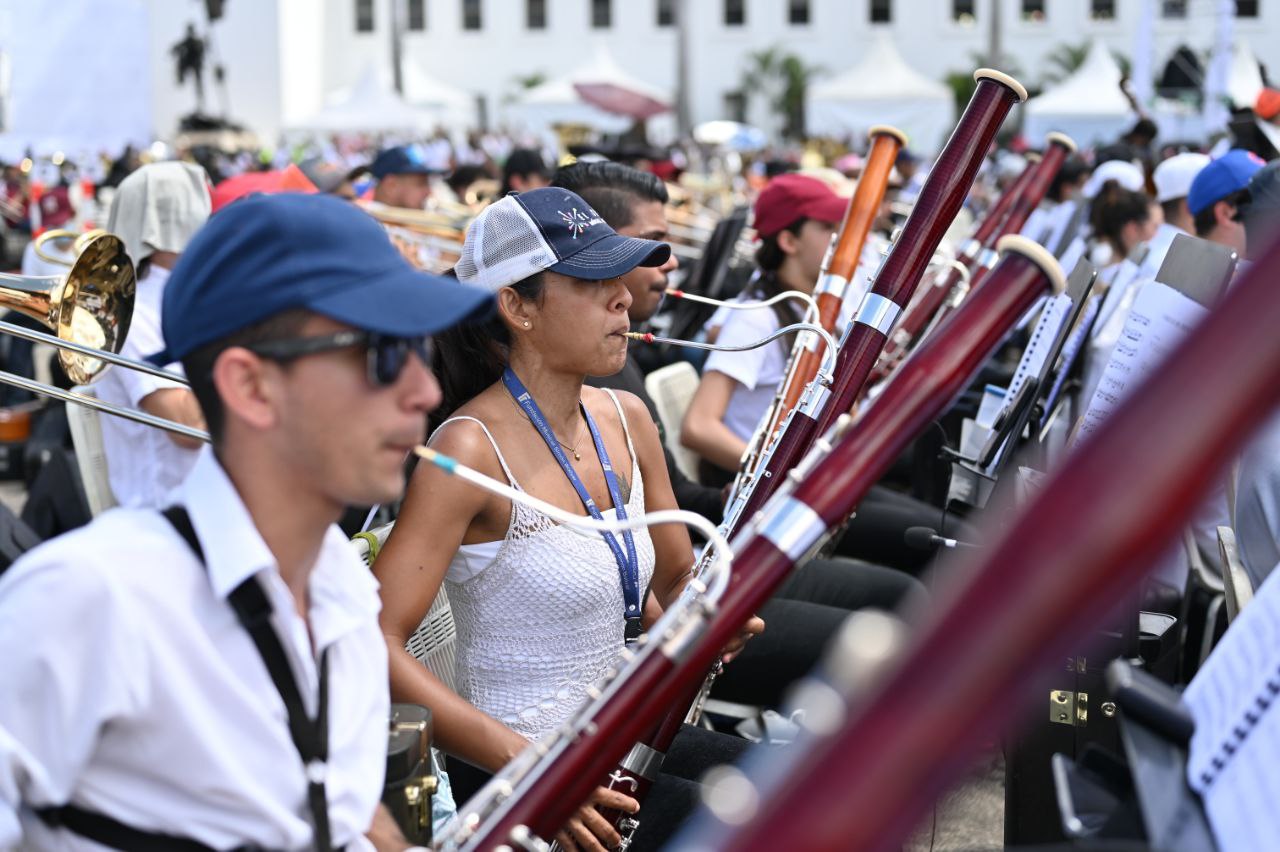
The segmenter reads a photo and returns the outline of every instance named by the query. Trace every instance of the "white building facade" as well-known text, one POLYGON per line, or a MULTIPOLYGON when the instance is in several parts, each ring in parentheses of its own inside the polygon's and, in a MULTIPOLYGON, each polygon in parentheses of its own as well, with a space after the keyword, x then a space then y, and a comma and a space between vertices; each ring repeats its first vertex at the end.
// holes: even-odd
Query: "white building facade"
MULTIPOLYGON (((319 109, 328 94, 354 84, 369 67, 391 69, 393 3, 398 4, 403 61, 475 99, 474 122, 502 126, 505 107, 520 90, 519 78, 564 76, 590 62, 594 51, 606 50, 626 73, 669 92, 675 92, 678 41, 673 5, 682 2, 686 22, 690 119, 695 123, 727 116, 734 111, 751 54, 776 47, 818 68, 817 81, 851 67, 881 33, 886 34, 913 68, 934 79, 974 69, 974 56, 986 53, 991 41, 991 15, 998 10, 1001 49, 1009 68, 1033 90, 1044 82, 1050 53, 1064 45, 1078 46, 1099 38, 1119 54, 1131 57, 1145 3, 1153 4, 1152 67, 1157 75, 1180 45, 1206 56, 1213 45, 1220 0, 228 0, 224 18, 214 26, 218 58, 226 67, 230 113, 267 137, 319 109)), ((153 110, 156 134, 170 135, 178 117, 194 105, 190 90, 175 90, 168 51, 191 19, 203 29, 203 5, 193 0, 149 0, 152 12, 149 41, 153 64, 153 110)), ((1233 37, 1248 44, 1263 65, 1280 76, 1280 0, 1238 0, 1233 37)), ((748 93, 748 118, 760 120, 767 107, 748 93)))

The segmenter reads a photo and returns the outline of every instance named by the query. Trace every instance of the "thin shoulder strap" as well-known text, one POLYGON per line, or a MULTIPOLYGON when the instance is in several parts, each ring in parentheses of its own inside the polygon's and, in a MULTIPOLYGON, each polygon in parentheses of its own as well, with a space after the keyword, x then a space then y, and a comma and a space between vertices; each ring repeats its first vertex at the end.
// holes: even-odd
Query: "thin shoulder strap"
POLYGON ((638 464, 638 462, 629 429, 628 422, 619 399, 613 389, 607 388, 602 388, 612 400, 620 418, 627 444, 628 450, 634 464, 638 464))
POLYGON ((485 424, 477 418, 465 415, 459 415, 450 418, 440 424, 437 428, 436 433, 445 426, 456 421, 470 421, 479 425, 492 447, 496 455, 504 473, 512 487, 519 488, 519 484, 510 469, 495 439, 485 424))

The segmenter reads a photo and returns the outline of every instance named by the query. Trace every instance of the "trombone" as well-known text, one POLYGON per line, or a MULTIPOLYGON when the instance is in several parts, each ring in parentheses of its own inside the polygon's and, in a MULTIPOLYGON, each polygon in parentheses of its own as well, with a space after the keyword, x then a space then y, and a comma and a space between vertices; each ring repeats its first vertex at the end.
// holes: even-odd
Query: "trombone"
MULTIPOLYGON (((52 230, 40 236, 35 249, 44 260, 71 266, 64 276, 26 276, 0 273, 0 309, 9 309, 34 319, 56 332, 52 335, 0 320, 0 330, 31 342, 48 344, 56 348, 64 371, 75 385, 90 385, 110 363, 187 385, 183 376, 119 355, 129 329, 136 292, 135 270, 119 237, 99 231, 82 234, 52 230), (46 241, 72 239, 77 255, 73 263, 41 251, 46 241)), ((200 440, 210 440, 206 432, 127 407, 107 403, 90 395, 69 391, 0 370, 0 383, 200 440)))

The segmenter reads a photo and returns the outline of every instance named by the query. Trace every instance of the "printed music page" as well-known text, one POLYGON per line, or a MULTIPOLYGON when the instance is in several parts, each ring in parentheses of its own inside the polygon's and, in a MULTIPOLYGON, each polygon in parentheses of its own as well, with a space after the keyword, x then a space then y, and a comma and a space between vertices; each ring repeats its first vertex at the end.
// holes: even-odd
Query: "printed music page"
POLYGON ((1091 434, 1107 419, 1124 398, 1152 372, 1190 329, 1207 315, 1208 309, 1167 285, 1152 280, 1143 285, 1135 300, 1121 335, 1104 369, 1077 435, 1077 441, 1091 434))
POLYGON ((1196 723, 1187 766, 1188 784, 1201 795, 1218 846, 1224 852, 1273 848, 1280 833, 1280 779, 1275 768, 1280 749, 1280 669, 1280 582, 1274 572, 1234 622, 1186 690, 1183 698, 1196 723))
POLYGON ((1013 400, 1027 379, 1041 376, 1047 359, 1053 351, 1064 324, 1069 320, 1073 305, 1072 298, 1064 293, 1048 299, 1020 360, 1008 389, 1006 399, 1013 400))

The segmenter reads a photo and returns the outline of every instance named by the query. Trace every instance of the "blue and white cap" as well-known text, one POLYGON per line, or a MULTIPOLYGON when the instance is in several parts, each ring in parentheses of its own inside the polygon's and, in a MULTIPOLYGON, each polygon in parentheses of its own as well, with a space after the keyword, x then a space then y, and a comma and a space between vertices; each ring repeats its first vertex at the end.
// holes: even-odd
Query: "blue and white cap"
POLYGON ((549 187, 508 195, 486 208, 470 225, 455 272, 459 280, 494 292, 546 270, 585 280, 606 280, 620 276, 639 266, 660 266, 668 260, 672 251, 666 243, 618 235, 579 195, 564 189, 549 187))

